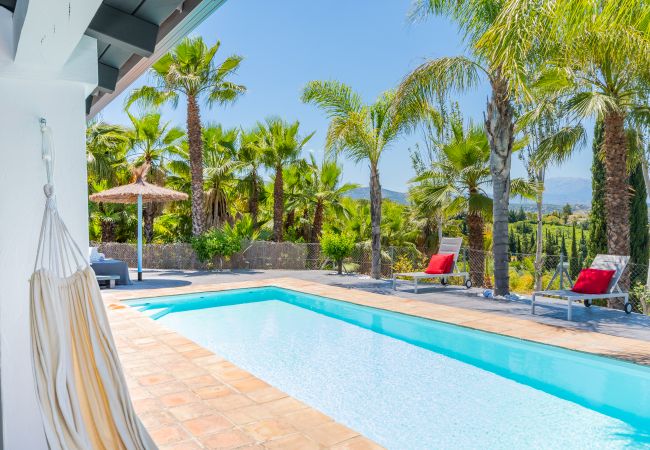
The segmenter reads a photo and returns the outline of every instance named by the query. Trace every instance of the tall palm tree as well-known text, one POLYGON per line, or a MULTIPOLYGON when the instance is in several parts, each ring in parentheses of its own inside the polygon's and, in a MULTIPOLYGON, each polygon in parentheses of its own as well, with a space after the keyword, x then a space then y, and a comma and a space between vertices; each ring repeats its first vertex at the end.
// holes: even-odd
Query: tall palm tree
MULTIPOLYGON (((127 113, 133 127, 128 134, 129 142, 128 159, 137 166, 148 164, 150 168, 147 173, 147 181, 159 185, 164 185, 166 176, 166 160, 175 153, 175 149, 180 143, 185 134, 182 129, 170 126, 169 122, 163 122, 160 113, 146 113, 140 116, 135 116, 127 113)), ((147 243, 153 242, 154 219, 162 213, 162 205, 158 203, 145 203, 143 211, 143 222, 144 236, 147 243)))
POLYGON ((152 66, 152 72, 155 85, 142 87, 133 91, 127 101, 127 107, 136 102, 157 106, 167 102, 176 107, 181 96, 185 97, 187 105, 187 129, 191 175, 192 230, 194 236, 200 235, 204 228, 203 169, 202 132, 199 103, 200 98, 204 98, 209 106, 216 104, 223 105, 234 102, 246 89, 243 85, 233 83, 230 79, 239 67, 242 60, 241 56, 233 55, 218 64, 213 60, 220 46, 219 40, 213 47, 208 47, 201 37, 187 38, 152 66))
POLYGON ((537 61, 536 70, 540 74, 532 85, 534 89, 539 90, 553 97, 568 117, 578 121, 588 118, 602 119, 604 126, 604 140, 602 148, 606 172, 605 199, 608 253, 626 255, 630 253, 629 188, 626 172, 628 150, 625 127, 627 122, 649 118, 647 100, 650 89, 650 32, 648 26, 650 7, 645 0, 626 0, 619 2, 585 2, 577 0, 552 1, 541 7, 532 7, 530 0, 521 0, 513 2, 498 18, 480 42, 526 96, 529 90, 527 69, 520 64, 524 55, 534 54, 537 61))
POLYGON ((274 172, 273 203, 273 239, 277 242, 283 241, 284 193, 283 168, 297 159, 306 143, 310 140, 314 132, 304 137, 299 136, 299 122, 289 123, 277 118, 268 118, 265 123, 257 124, 260 131, 260 145, 262 152, 262 159, 265 165, 274 172))
POLYGON ((415 189, 424 201, 433 205, 445 205, 445 212, 451 215, 466 213, 468 230, 470 275, 472 283, 477 286, 482 285, 485 271, 485 244, 484 239, 485 219, 490 217, 492 212, 492 201, 485 190, 491 181, 489 162, 490 158, 490 149, 488 140, 482 127, 470 124, 466 131, 461 120, 452 120, 450 124, 451 138, 441 146, 437 152, 437 158, 429 168, 413 180, 418 184, 415 189))
MULTIPOLYGON (((231 208, 230 202, 239 184, 238 175, 242 165, 239 161, 233 158, 239 130, 235 128, 229 129, 223 129, 221 125, 211 125, 204 128, 202 133, 203 147, 203 187, 206 223, 207 228, 218 228, 232 221, 231 208)), ((167 163, 171 174, 169 178, 169 185, 186 193, 192 189, 192 169, 189 160, 189 146, 185 141, 175 152, 180 157, 167 163)))
POLYGON ((315 203, 313 220, 311 228, 311 232, 310 241, 314 243, 320 242, 323 227, 323 223, 326 209, 330 209, 335 215, 339 216, 347 214, 347 209, 343 206, 342 201, 344 194, 358 187, 358 184, 349 183, 341 184, 342 167, 335 160, 326 158, 325 157, 319 165, 312 153, 309 164, 311 179, 311 185, 312 191, 309 197, 315 203))
POLYGON ((383 93, 374 104, 364 104, 360 96, 348 86, 337 81, 311 81, 303 91, 302 98, 304 102, 314 104, 322 108, 331 119, 326 140, 326 149, 337 153, 343 152, 355 162, 367 162, 370 170, 370 208, 372 228, 371 246, 372 252, 372 260, 371 275, 377 279, 381 277, 381 216, 382 198, 379 171, 379 164, 382 154, 404 134, 413 130, 417 123, 432 109, 420 98, 411 98, 407 101, 397 102, 394 92, 390 91, 383 93))
POLYGON ((515 139, 514 124, 514 112, 511 82, 500 64, 489 51, 489 47, 478 47, 478 42, 500 14, 506 2, 475 0, 416 0, 412 18, 421 18, 431 15, 440 15, 448 17, 457 23, 471 52, 473 57, 460 56, 446 57, 430 60, 418 67, 403 80, 398 91, 398 96, 407 99, 414 96, 434 99, 443 94, 455 91, 464 91, 477 87, 481 80, 489 81, 491 88, 491 95, 488 101, 485 116, 485 131, 490 147, 490 170, 492 178, 493 218, 493 251, 494 257, 495 291, 496 295, 506 295, 509 291, 508 222, 509 200, 511 188, 510 170, 513 145, 515 139))

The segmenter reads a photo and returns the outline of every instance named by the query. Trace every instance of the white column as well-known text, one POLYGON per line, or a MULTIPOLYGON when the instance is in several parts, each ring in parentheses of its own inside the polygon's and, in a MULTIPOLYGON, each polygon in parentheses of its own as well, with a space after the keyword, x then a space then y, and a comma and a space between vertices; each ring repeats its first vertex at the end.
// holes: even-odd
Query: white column
POLYGON ((5 9, 0 8, 0 286, 0 375, 2 402, 2 425, 5 449, 46 449, 39 408, 36 399, 31 360, 29 313, 29 278, 32 273, 44 204, 43 187, 46 177, 41 155, 41 138, 39 118, 44 116, 52 130, 56 154, 54 173, 55 189, 60 212, 75 239, 81 248, 87 247, 88 239, 87 189, 85 151, 85 99, 97 78, 96 42, 89 38, 82 39, 64 65, 51 71, 41 66, 13 62, 14 37, 13 18, 5 9))

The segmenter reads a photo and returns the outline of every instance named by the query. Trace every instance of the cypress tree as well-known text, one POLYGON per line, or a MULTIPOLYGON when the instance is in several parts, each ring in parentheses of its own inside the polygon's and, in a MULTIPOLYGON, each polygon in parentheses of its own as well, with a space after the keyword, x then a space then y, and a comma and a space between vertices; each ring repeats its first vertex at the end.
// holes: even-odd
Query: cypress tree
POLYGON ((535 253, 536 245, 535 233, 531 233, 529 254, 530 252, 531 254, 535 253))
POLYGON ((607 247, 606 224, 604 199, 605 193, 605 168, 599 154, 603 139, 604 127, 602 121, 597 121, 594 131, 593 147, 592 178, 592 200, 590 216, 590 236, 588 248, 588 255, 591 260, 599 253, 607 253, 607 247))
MULTIPOLYGON (((565 259, 567 256, 567 251, 566 246, 565 237, 564 233, 562 233, 561 238, 561 243, 560 250, 561 254, 565 256, 565 259)), ((565 260, 566 262, 566 259, 565 260)))
POLYGON ((587 258, 588 252, 586 238, 585 240, 584 228, 581 227, 580 251, 581 255, 581 259, 582 263, 587 258))
MULTIPOLYGON (((649 257, 648 215, 648 210, 646 201, 647 195, 640 163, 632 172, 630 176, 630 185, 633 191, 630 201, 630 257, 630 263, 647 266, 649 257)), ((637 282, 645 282, 645 271, 641 270, 633 270, 631 274, 633 283, 637 282)))
POLYGON ((516 253, 516 247, 515 234, 513 233, 509 233, 508 240, 508 244, 509 252, 512 254, 516 253))
POLYGON ((572 233, 571 252, 569 262, 569 273, 572 279, 576 279, 580 270, 580 259, 577 246, 577 240, 576 236, 575 223, 572 228, 572 233))
POLYGON ((523 209, 523 205, 522 207, 521 205, 517 216, 517 220, 520 221, 525 221, 526 219, 526 215, 523 209))

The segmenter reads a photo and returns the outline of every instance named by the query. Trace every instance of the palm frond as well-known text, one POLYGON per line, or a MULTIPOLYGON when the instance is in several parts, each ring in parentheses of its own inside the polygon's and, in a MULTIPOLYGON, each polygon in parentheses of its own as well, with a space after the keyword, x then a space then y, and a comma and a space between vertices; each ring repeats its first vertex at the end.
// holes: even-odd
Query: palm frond
POLYGON ((534 158, 533 164, 545 166, 549 164, 553 164, 560 165, 570 158, 574 151, 586 143, 586 133, 584 128, 580 124, 573 126, 566 126, 561 128, 556 132, 541 141, 534 158))

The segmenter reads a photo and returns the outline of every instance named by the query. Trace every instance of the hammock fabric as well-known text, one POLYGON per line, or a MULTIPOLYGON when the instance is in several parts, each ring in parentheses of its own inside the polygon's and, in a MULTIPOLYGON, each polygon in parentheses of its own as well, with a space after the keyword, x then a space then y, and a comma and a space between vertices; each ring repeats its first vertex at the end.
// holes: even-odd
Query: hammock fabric
POLYGON ((30 313, 33 362, 37 393, 48 446, 52 449, 107 449, 150 450, 156 446, 134 412, 119 361, 96 278, 85 257, 71 236, 58 213, 54 196, 51 167, 53 163, 52 147, 45 144, 45 135, 50 131, 42 126, 44 134, 44 157, 47 166, 48 182, 44 189, 47 197, 34 272, 30 280, 30 313))

